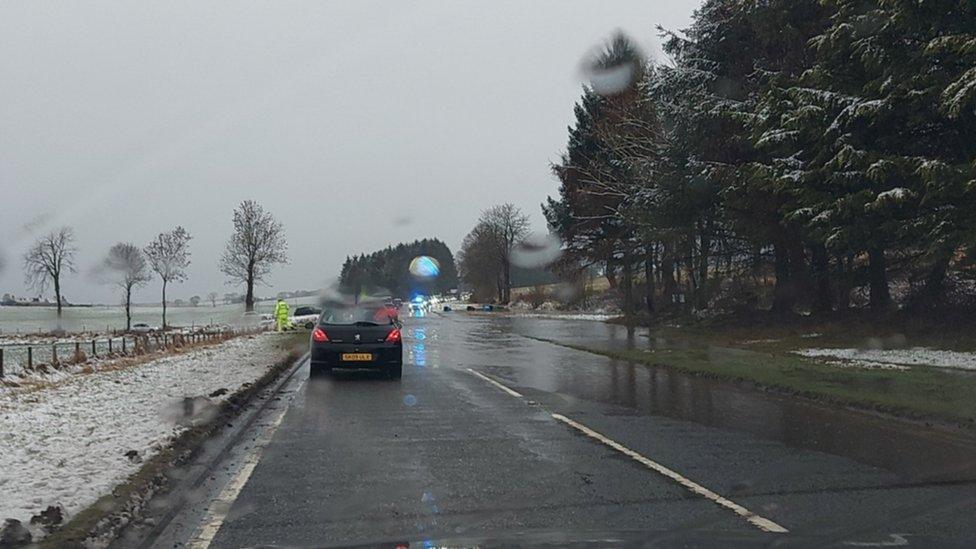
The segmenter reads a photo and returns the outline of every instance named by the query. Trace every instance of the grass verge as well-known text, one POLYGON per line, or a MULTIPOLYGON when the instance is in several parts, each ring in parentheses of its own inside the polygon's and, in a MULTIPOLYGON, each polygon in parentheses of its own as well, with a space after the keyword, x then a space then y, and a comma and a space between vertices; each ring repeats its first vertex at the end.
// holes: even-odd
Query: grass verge
POLYGON ((564 343, 544 338, 533 338, 565 347, 627 361, 668 368, 692 375, 737 382, 751 382, 762 388, 815 400, 882 412, 912 419, 934 420, 972 429, 976 427, 976 377, 929 368, 915 368, 905 371, 835 367, 797 356, 711 345, 688 348, 663 349, 650 351, 638 349, 622 350, 605 349, 564 343))
POLYGON ((229 398, 221 402, 216 413, 210 421, 190 428, 173 440, 169 446, 145 462, 141 468, 110 493, 102 497, 86 509, 73 516, 70 521, 38 542, 37 546, 43 548, 77 548, 106 545, 112 541, 119 531, 138 518, 144 507, 154 495, 167 489, 168 483, 166 472, 171 468, 188 462, 196 456, 205 441, 238 415, 252 398, 286 371, 303 353, 307 344, 308 332, 299 332, 281 338, 275 345, 286 354, 259 379, 236 392, 229 398))

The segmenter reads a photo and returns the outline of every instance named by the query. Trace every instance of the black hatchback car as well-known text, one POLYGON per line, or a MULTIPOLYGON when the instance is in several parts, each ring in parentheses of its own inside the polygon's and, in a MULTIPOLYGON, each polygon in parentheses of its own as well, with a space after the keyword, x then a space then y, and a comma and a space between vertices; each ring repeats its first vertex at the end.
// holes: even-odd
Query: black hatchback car
POLYGON ((382 303, 361 303, 352 305, 327 306, 321 314, 310 338, 310 367, 312 376, 328 375, 335 369, 368 369, 384 371, 391 379, 399 379, 402 374, 402 341, 399 321, 396 312, 382 303))

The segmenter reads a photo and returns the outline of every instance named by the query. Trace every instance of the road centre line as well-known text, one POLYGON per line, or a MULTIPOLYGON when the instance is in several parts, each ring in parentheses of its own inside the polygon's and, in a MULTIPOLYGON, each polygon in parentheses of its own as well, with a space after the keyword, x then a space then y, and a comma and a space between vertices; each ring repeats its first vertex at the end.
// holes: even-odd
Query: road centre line
MULTIPOLYGON (((552 413, 551 417, 581 432, 589 437, 626 455, 653 471, 674 481, 693 493, 709 500, 745 518, 749 523, 766 532, 777 533, 788 533, 787 529, 771 520, 763 517, 697 483, 625 446, 561 414, 552 413)), ((467 371, 499 388, 514 397, 522 399, 522 395, 492 378, 468 367, 467 371)))
POLYGON ((749 523, 766 532, 779 533, 789 533, 787 529, 771 520, 758 515, 738 504, 706 488, 670 469, 583 425, 560 414, 550 414, 555 419, 564 423, 590 437, 624 454, 652 470, 678 483, 690 491, 734 512, 746 519, 749 523))
MULTIPOLYGON (((773 521, 763 517, 697 483, 625 446, 561 414, 552 413, 551 417, 581 432, 589 437, 626 455, 651 470, 676 482, 693 493, 709 500, 745 518, 749 523, 766 532, 777 533, 788 533, 789 530, 773 521)), ((494 379, 471 368, 467 368, 468 372, 488 382, 516 398, 523 398, 521 394, 506 386, 494 379)))
POLYGON ((475 370, 470 368, 466 368, 468 372, 488 382, 502 390, 512 396, 516 398, 523 398, 522 394, 506 386, 490 377, 475 370))

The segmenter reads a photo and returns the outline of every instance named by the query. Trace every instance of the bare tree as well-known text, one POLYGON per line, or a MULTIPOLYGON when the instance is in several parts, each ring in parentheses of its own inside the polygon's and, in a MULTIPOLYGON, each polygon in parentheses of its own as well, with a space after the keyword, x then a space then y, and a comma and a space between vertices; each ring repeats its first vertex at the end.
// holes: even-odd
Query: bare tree
POLYGON ((233 217, 234 233, 229 240, 220 260, 221 271, 229 277, 231 282, 240 282, 246 286, 245 305, 246 311, 254 311, 254 285, 263 281, 275 264, 287 263, 287 244, 285 240, 281 223, 254 201, 246 199, 235 209, 233 217))
POLYGON ((141 250, 135 244, 119 242, 111 247, 107 256, 104 260, 101 267, 110 281, 122 289, 126 316, 126 330, 131 329, 131 295, 134 288, 145 286, 151 279, 151 274, 146 260, 141 250))
POLYGON ((216 302, 218 298, 219 297, 217 292, 208 292, 207 297, 208 301, 210 301, 213 308, 217 307, 216 306, 216 302))
POLYGON ((61 277, 66 273, 75 273, 74 257, 77 251, 74 245, 74 233, 71 227, 65 226, 54 230, 37 239, 24 256, 25 281, 27 285, 43 293, 49 285, 53 285, 57 308, 58 328, 60 331, 62 312, 61 277))
POLYGON ((509 203, 494 206, 482 212, 479 222, 480 225, 484 225, 484 229, 492 233, 491 241, 494 246, 494 256, 501 270, 502 280, 501 302, 506 303, 510 302, 511 278, 511 262, 510 257, 516 245, 524 239, 529 232, 530 224, 528 216, 517 207, 509 203))
POLYGON ((157 273, 162 280, 162 303, 163 311, 162 320, 163 328, 166 329, 166 293, 167 285, 171 282, 181 282, 187 280, 186 270, 190 263, 189 243, 191 236, 183 227, 177 226, 173 231, 161 233, 145 247, 144 252, 153 271, 157 273))
POLYGON ((502 301, 504 293, 502 267, 498 260, 497 251, 499 249, 498 236, 494 230, 483 222, 479 222, 463 239, 458 255, 458 267, 459 275, 472 289, 476 300, 494 299, 502 301))

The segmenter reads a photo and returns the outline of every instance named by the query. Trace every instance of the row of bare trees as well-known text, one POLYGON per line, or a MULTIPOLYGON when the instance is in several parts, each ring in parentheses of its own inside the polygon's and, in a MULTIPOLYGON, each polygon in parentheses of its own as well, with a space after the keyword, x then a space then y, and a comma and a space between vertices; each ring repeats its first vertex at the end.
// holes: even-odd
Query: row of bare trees
MULTIPOLYGON (((126 329, 131 329, 131 306, 133 290, 147 285, 157 275, 161 281, 162 325, 166 327, 167 289, 170 284, 187 281, 190 258, 190 233, 180 225, 172 230, 158 234, 149 244, 142 248, 131 242, 119 242, 111 247, 107 255, 95 269, 103 282, 113 284, 120 289, 126 316, 126 329)), ((234 230, 220 259, 220 269, 227 276, 229 284, 243 284, 246 290, 245 309, 252 312, 254 304, 254 285, 264 281, 276 264, 287 263, 287 245, 282 224, 255 202, 246 199, 235 210, 233 216, 234 230)), ((63 226, 40 236, 24 255, 25 284, 42 293, 53 287, 60 330, 63 302, 62 283, 66 275, 77 272, 76 257, 78 252, 74 231, 71 227, 63 226)), ((210 292, 207 297, 215 307, 218 293, 210 292)))

